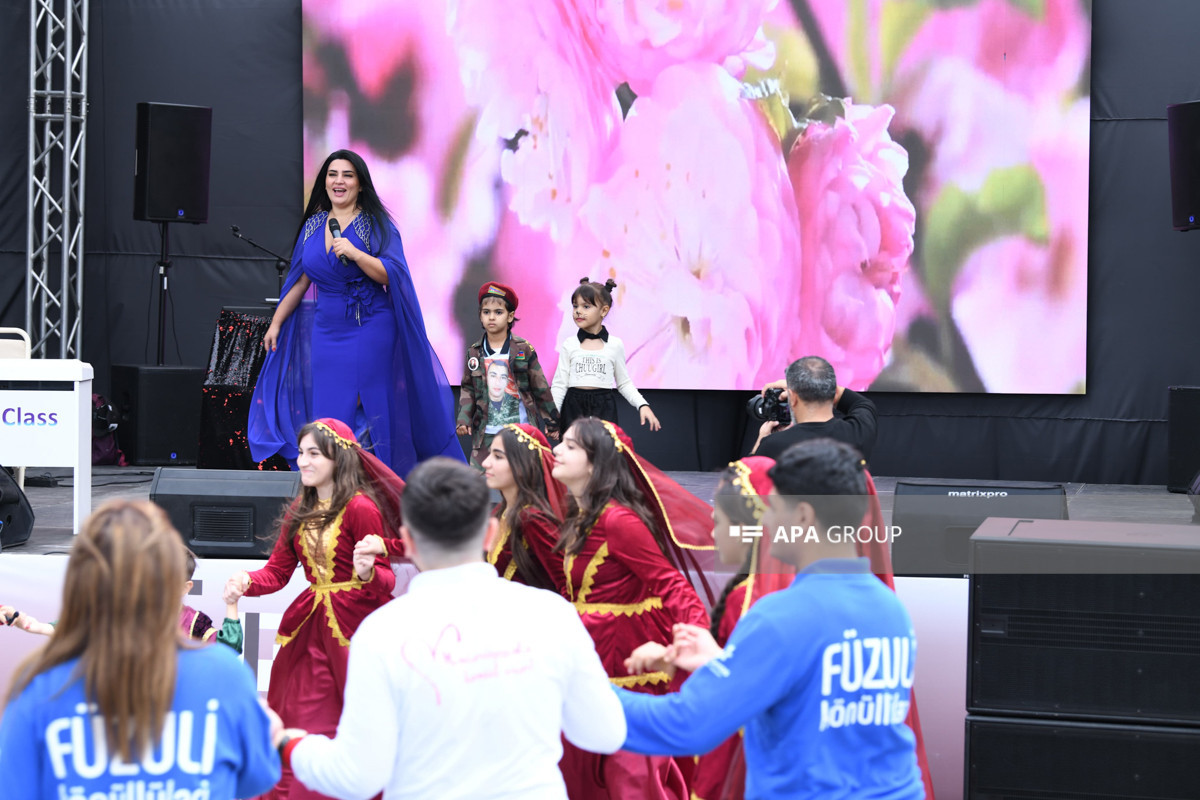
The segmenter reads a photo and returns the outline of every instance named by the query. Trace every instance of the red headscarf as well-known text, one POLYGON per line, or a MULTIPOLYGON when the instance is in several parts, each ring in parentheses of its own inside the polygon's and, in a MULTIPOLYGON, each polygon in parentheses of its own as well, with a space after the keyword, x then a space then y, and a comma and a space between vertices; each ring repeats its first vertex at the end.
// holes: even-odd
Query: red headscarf
POLYGON ((362 448, 351 428, 342 421, 332 418, 322 418, 314 421, 316 425, 333 438, 339 447, 353 450, 359 459, 384 521, 385 529, 393 536, 397 536, 401 521, 401 497, 405 484, 403 480, 376 456, 362 448))
MULTIPOLYGON (((745 615, 751 605, 767 594, 783 589, 791 584, 796 574, 795 568, 771 556, 769 552, 770 534, 764 531, 764 536, 754 540, 743 604, 739 617, 745 615)), ((729 464, 737 474, 732 483, 746 501, 756 522, 761 524, 767 504, 767 497, 774 486, 767 472, 775 465, 774 459, 758 456, 751 456, 729 464)))
POLYGON ((704 572, 715 566, 715 546, 712 529, 712 507, 685 489, 652 464, 636 454, 630 438, 619 426, 607 421, 602 421, 634 477, 635 481, 658 525, 667 535, 669 548, 676 566, 690 579, 694 572, 708 598, 709 607, 715 600, 704 572))
POLYGON ((552 477, 552 471, 555 465, 555 460, 548 441, 542 432, 532 425, 525 423, 507 424, 502 427, 513 432, 524 446, 538 454, 547 501, 553 514, 561 521, 567 514, 566 489, 558 480, 552 477))

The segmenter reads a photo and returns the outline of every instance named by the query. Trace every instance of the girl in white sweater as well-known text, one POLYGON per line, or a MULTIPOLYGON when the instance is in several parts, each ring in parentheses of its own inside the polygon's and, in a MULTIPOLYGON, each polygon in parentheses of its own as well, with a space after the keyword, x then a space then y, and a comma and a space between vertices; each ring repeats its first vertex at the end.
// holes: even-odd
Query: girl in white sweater
POLYGON ((568 338, 559 346, 559 359, 552 385, 552 393, 560 415, 560 430, 565 432, 574 420, 583 417, 593 417, 617 423, 617 393, 638 409, 642 426, 648 424, 652 431, 657 431, 662 427, 649 405, 635 387, 627 371, 624 345, 620 339, 609 334, 603 323, 612 306, 612 290, 618 285, 610 278, 603 284, 592 282, 585 276, 571 296, 574 320, 579 329, 576 336, 568 338))

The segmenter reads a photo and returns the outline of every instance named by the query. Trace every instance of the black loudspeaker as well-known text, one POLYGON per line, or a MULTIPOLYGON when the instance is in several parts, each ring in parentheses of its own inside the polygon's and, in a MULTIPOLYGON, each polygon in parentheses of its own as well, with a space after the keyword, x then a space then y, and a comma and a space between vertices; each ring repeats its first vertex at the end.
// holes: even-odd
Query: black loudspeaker
POLYGON ((0 466, 0 549, 5 549, 25 543, 30 537, 34 521, 34 514, 26 496, 6 469, 0 466))
POLYGON ((144 221, 205 223, 208 218, 212 109, 207 107, 154 103, 137 103, 134 208, 134 219, 144 221))
POLYGON ((1044 718, 1200 725, 1200 537, 1194 526, 1107 522, 989 519, 972 538, 969 613, 967 708, 972 713, 1044 718))
POLYGON ((1195 765, 1200 757, 1200 730, 1088 723, 1062 723, 1028 720, 1008 720, 968 716, 966 724, 965 797, 990 800, 1030 800, 1034 798, 1124 798, 1152 800, 1191 800, 1197 796, 1195 765))
POLYGON ((892 524, 900 530, 892 540, 892 557, 894 574, 903 576, 960 577, 967 573, 971 535, 987 517, 1016 517, 1038 519, 1067 519, 1066 489, 1060 484, 988 485, 926 481, 899 481, 895 488, 892 524))
POLYGON ((300 477, 298 472, 255 472, 239 470, 202 470, 161 468, 156 471, 150 490, 150 499, 163 507, 188 546, 198 555, 213 557, 263 557, 269 555, 275 540, 275 524, 284 506, 300 492, 300 477))
POLYGON ((1188 231, 1200 227, 1200 101, 1167 106, 1172 203, 1172 225, 1178 231, 1188 231))
POLYGON ((130 365, 114 365, 111 370, 111 392, 110 401, 120 416, 117 433, 118 440, 129 461, 137 465, 176 465, 195 464, 197 459, 201 394, 205 371, 202 367, 130 365))
POLYGON ((1192 479, 1200 469, 1200 387, 1182 386, 1168 387, 1168 412, 1167 489, 1172 492, 1186 492, 1192 479))

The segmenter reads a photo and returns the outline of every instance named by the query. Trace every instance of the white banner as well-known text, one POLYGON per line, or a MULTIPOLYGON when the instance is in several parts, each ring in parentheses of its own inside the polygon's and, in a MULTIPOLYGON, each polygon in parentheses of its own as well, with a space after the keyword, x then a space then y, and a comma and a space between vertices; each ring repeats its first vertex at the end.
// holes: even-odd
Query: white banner
MULTIPOLYGON (((60 614, 63 581, 68 557, 46 555, 25 555, 6 552, 0 554, 0 605, 9 605, 44 622, 54 622, 60 614)), ((256 675, 260 692, 265 699, 272 663, 276 653, 275 636, 283 612, 308 584, 303 571, 298 567, 288 585, 272 595, 242 599, 238 606, 244 633, 244 659, 256 675)), ((263 567, 265 560, 213 559, 198 560, 192 594, 187 597, 187 604, 207 614, 218 628, 226 615, 222 592, 226 579, 239 571, 251 571, 263 567)), ((27 633, 14 627, 0 626, 0 697, 6 694, 17 665, 45 641, 44 637, 27 633)), ((397 595, 405 590, 416 568, 409 565, 392 565, 397 574, 397 595)))
POLYGON ((79 414, 76 406, 77 400, 74 391, 16 390, 0 390, 0 464, 11 464, 36 467, 57 466, 69 466, 75 463, 79 446, 79 414))

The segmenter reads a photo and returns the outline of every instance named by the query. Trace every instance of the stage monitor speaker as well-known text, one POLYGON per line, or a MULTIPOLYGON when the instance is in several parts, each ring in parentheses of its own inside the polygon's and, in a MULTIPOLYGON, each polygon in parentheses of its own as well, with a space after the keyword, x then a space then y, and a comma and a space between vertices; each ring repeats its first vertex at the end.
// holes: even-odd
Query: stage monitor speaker
POLYGON ((180 465, 195 464, 197 460, 202 392, 205 369, 201 367, 133 365, 114 365, 111 370, 111 403, 120 415, 117 432, 118 441, 128 460, 135 465, 180 465))
POLYGON ((150 499, 164 508, 189 548, 202 557, 260 558, 269 555, 274 543, 276 531, 275 525, 284 506, 296 496, 300 489, 300 477, 298 472, 263 472, 239 470, 205 470, 161 468, 156 471, 150 490, 150 499))
POLYGON ((1015 517, 1041 519, 1067 519, 1066 489, 1060 484, 986 485, 975 483, 950 483, 931 481, 898 481, 895 488, 892 524, 900 529, 891 542, 894 575, 934 577, 962 577, 968 570, 970 537, 987 517, 1015 517))
POLYGON ((1168 106, 1167 111, 1172 204, 1172 224, 1175 230, 1188 231, 1200 227, 1200 100, 1168 106))
POLYGON ((208 219, 212 109, 207 107, 144 102, 137 104, 134 206, 134 219, 144 221, 205 223, 208 219))
POLYGON ((965 769, 966 798, 994 800, 1029 800, 1033 798, 1127 798, 1133 800, 1192 800, 1197 797, 1197 780, 1194 766, 1200 758, 1200 729, 1002 719, 968 716, 966 726, 965 769))
POLYGON ((25 543, 30 537, 34 522, 34 514, 26 496, 6 469, 0 466, 0 549, 6 549, 25 543))
POLYGON ((969 614, 967 705, 970 712, 1035 717, 1200 725, 1200 534, 1194 526, 1112 522, 988 519, 972 537, 969 614))
POLYGON ((1168 416, 1167 489, 1172 492, 1186 492, 1192 479, 1200 469, 1200 387, 1186 386, 1170 386, 1168 390, 1168 416))

